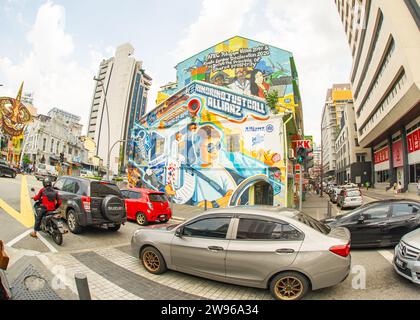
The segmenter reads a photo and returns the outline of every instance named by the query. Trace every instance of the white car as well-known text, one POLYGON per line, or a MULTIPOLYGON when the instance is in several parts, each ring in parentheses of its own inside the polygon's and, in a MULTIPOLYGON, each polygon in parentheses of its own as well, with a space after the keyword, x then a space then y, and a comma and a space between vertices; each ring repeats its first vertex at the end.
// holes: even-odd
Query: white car
POLYGON ((81 170, 80 173, 80 177, 90 177, 94 176, 93 172, 88 170, 81 170))
POLYGON ((342 189, 341 192, 338 197, 337 204, 339 207, 344 208, 352 208, 361 206, 363 204, 363 200, 361 192, 359 189, 342 189))
POLYGON ((415 283, 420 285, 420 229, 417 229, 409 233, 404 236, 399 243, 395 248, 393 264, 396 272, 403 277, 415 283))

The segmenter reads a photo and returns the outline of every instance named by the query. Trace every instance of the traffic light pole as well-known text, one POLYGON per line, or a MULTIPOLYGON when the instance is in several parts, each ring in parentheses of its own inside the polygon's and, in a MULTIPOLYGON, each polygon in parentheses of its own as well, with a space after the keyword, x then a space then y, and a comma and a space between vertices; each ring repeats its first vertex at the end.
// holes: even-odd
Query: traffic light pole
POLYGON ((303 167, 301 163, 300 166, 299 183, 299 211, 302 211, 303 193, 303 167))

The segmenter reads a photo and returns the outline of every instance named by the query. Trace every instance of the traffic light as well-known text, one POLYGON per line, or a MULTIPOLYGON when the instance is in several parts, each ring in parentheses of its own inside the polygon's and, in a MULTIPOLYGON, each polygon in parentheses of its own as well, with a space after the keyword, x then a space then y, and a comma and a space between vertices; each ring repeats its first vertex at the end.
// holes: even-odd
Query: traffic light
POLYGON ((64 153, 60 153, 60 162, 63 163, 64 161, 64 153))
POLYGON ((301 147, 299 147, 297 151, 297 161, 299 164, 303 164, 305 161, 307 156, 307 152, 305 148, 301 147))
POLYGON ((313 150, 312 148, 310 149, 306 149, 307 154, 306 157, 305 164, 307 169, 308 169, 314 166, 313 157, 313 150))

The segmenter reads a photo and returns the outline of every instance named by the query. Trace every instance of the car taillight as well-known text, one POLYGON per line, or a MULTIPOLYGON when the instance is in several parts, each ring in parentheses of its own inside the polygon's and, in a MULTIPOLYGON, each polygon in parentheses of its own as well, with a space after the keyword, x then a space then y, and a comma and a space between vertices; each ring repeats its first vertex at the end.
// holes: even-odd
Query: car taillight
POLYGON ((329 250, 330 251, 333 253, 343 257, 347 257, 350 253, 350 245, 349 243, 345 245, 340 245, 331 247, 329 250))
POLYGON ((81 197, 83 207, 86 212, 90 212, 91 210, 91 198, 86 196, 82 196, 82 199, 81 197))
POLYGON ((150 202, 148 202, 148 206, 152 211, 153 209, 153 204, 150 202))

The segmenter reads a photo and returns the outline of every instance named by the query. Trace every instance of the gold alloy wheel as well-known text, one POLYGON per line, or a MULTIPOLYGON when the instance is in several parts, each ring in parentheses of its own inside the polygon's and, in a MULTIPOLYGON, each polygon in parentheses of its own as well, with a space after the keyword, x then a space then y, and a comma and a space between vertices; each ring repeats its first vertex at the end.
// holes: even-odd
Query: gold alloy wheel
POLYGON ((145 221, 145 217, 144 214, 141 214, 137 215, 137 223, 141 225, 143 225, 145 221))
POLYGON ((274 290, 277 297, 278 297, 282 300, 292 300, 296 299, 301 296, 302 293, 304 288, 302 283, 299 279, 295 277, 288 276, 278 280, 275 285, 275 290, 274 290))
POLYGON ((159 269, 160 265, 160 260, 158 256, 152 251, 145 251, 143 254, 143 261, 144 265, 148 271, 152 272, 156 272, 159 269))

